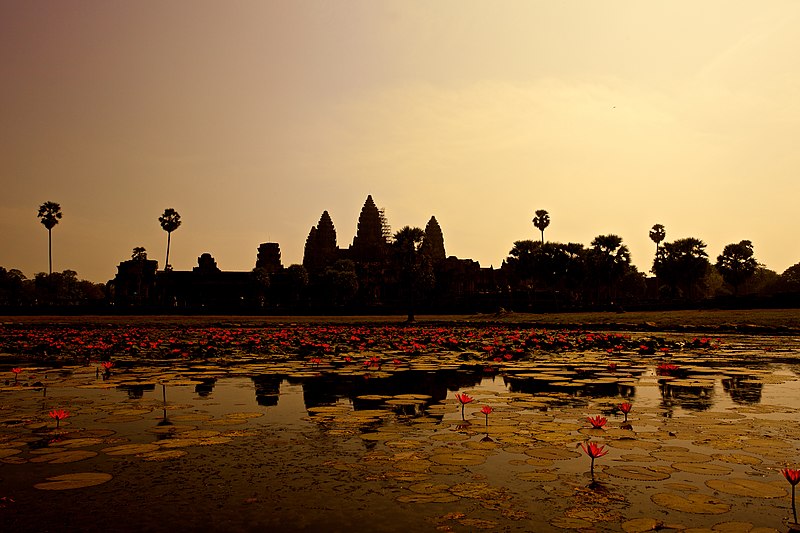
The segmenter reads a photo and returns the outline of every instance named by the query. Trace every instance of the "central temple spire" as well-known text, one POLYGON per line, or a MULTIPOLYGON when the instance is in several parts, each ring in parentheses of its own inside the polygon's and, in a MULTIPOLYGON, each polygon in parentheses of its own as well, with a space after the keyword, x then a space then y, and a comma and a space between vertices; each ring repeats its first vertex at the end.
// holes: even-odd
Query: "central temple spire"
POLYGON ((356 261, 367 262, 380 261, 385 257, 387 246, 387 241, 383 231, 384 223, 380 211, 377 207, 371 195, 368 195, 360 214, 358 222, 357 232, 354 238, 351 248, 353 257, 356 261))

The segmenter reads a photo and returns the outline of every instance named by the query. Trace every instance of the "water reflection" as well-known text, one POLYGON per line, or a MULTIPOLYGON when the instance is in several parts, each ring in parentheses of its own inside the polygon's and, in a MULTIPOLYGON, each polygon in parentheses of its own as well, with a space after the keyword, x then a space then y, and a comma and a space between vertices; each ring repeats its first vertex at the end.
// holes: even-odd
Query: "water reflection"
POLYGON ((195 386, 195 393, 204 398, 208 397, 213 391, 217 378, 202 378, 201 382, 195 386))
POLYGON ((702 381, 678 380, 673 381, 666 379, 659 379, 659 388, 662 398, 662 407, 669 409, 678 406, 688 410, 701 411, 707 410, 711 408, 713 404, 714 390, 714 381, 702 381))
POLYGON ((722 384, 725 392, 729 394, 733 402, 740 404, 757 404, 761 402, 763 384, 750 378, 736 377, 731 377, 722 380, 722 384))
POLYGON ((147 383, 145 384, 123 384, 116 386, 117 390, 123 391, 127 393, 129 399, 136 400, 141 399, 146 391, 155 391, 155 384, 151 383, 147 383))

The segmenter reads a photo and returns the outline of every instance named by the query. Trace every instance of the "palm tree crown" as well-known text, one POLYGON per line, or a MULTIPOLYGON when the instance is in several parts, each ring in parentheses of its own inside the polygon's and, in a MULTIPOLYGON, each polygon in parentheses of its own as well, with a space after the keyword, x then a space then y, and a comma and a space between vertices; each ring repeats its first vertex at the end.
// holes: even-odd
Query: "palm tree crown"
POLYGON ((650 229, 649 235, 651 239, 656 245, 656 253, 658 253, 659 244, 664 240, 666 235, 664 226, 660 224, 656 224, 650 229))
POLYGON ((177 229, 181 224, 180 214, 174 208, 167 208, 162 215, 158 219, 162 229, 168 233, 168 238, 165 265, 165 270, 169 268, 169 254, 171 237, 171 233, 177 229))
POLYGON ((550 222, 550 218, 548 212, 545 210, 538 210, 535 212, 535 216, 532 221, 535 227, 541 231, 541 237, 543 243, 544 241, 544 230, 549 226, 550 222))
POLYGON ((48 231, 49 268, 49 272, 52 276, 52 230, 58 223, 62 216, 60 204, 49 201, 44 203, 39 207, 37 216, 48 231))

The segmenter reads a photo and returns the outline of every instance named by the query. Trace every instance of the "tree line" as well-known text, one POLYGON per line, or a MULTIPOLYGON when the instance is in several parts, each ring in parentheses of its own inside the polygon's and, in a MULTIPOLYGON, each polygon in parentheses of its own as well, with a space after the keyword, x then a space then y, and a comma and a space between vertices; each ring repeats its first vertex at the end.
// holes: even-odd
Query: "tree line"
MULTIPOLYGON (((302 265, 292 265, 278 272, 267 272, 256 267, 252 273, 254 295, 263 306, 275 301, 297 309, 306 306, 346 308, 354 303, 367 285, 376 296, 372 304, 387 298, 404 309, 412 321, 415 310, 435 308, 438 300, 453 299, 454 285, 459 285, 459 296, 471 291, 501 307, 523 310, 549 301, 564 309, 593 308, 648 303, 656 306, 674 302, 693 303, 709 298, 800 293, 800 262, 779 275, 758 263, 750 239, 728 244, 712 264, 702 240, 692 237, 666 242, 666 227, 654 224, 648 233, 655 246, 650 278, 631 263, 630 251, 619 235, 597 235, 590 244, 550 242, 545 239, 545 230, 552 224, 549 212, 540 208, 532 220, 540 239, 515 241, 500 269, 493 272, 491 282, 476 289, 466 279, 454 284, 452 276, 477 276, 475 268, 467 272, 426 253, 426 230, 408 226, 386 235, 387 255, 383 265, 359 265, 350 260, 340 260, 317 272, 309 271, 302 265)), ((61 206, 49 200, 40 206, 37 216, 48 232, 48 273, 38 273, 30 280, 21 272, 0 267, 0 306, 76 305, 108 301, 106 286, 79 279, 75 271, 52 272, 52 231, 63 217, 61 206)), ((181 226, 180 213, 168 207, 157 220, 167 235, 164 272, 172 271, 169 261, 171 234, 181 226)), ((132 260, 147 260, 144 247, 135 247, 132 254, 132 260)))

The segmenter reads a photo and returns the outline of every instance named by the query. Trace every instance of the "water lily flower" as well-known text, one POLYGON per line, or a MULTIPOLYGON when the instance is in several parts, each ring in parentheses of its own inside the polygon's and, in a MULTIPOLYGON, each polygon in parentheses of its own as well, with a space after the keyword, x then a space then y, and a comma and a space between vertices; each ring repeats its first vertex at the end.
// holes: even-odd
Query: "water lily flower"
POLYGON ((481 411, 485 416, 485 425, 488 426, 488 415, 492 413, 493 409, 489 406, 483 406, 481 410, 481 411))
POLYGON ((632 410, 632 404, 628 402, 624 402, 624 403, 618 405, 618 409, 623 412, 624 416, 625 416, 624 421, 627 422, 627 417, 628 413, 632 410))
POLYGON ((663 376, 667 376, 674 375, 672 374, 680 368, 677 365, 668 363, 662 363, 657 366, 656 372, 657 370, 657 375, 663 376))
POLYGON ((465 405, 474 401, 474 398, 470 397, 467 393, 457 393, 456 396, 457 400, 460 402, 461 406, 462 416, 462 420, 464 419, 464 415, 465 405))
POLYGON ((598 415, 594 417, 587 417, 587 419, 590 423, 594 429, 601 429, 607 422, 607 418, 598 415))
POLYGON ((14 373, 15 377, 15 383, 18 379, 18 375, 22 372, 22 368, 16 367, 15 367, 10 370, 14 373))
POLYGON ((781 470, 781 472, 787 480, 793 486, 797 485, 800 481, 800 469, 785 468, 781 470))
POLYGON ((591 464, 590 468, 592 479, 594 479, 593 466, 594 468, 594 460, 607 454, 609 450, 605 450, 605 446, 596 444, 595 442, 591 442, 587 443, 581 443, 581 447, 586 454, 591 458, 591 464))
POLYGON ((62 409, 57 409, 59 410, 54 409, 49 412, 49 416, 54 419, 55 419, 57 424, 57 429, 59 426, 61 418, 62 420, 70 416, 69 412, 62 409))
POLYGON ((780 471, 790 484, 792 487, 792 508, 794 520, 795 524, 797 524, 797 517, 795 501, 795 488, 798 483, 800 483, 800 470, 788 468, 785 468, 780 471))

